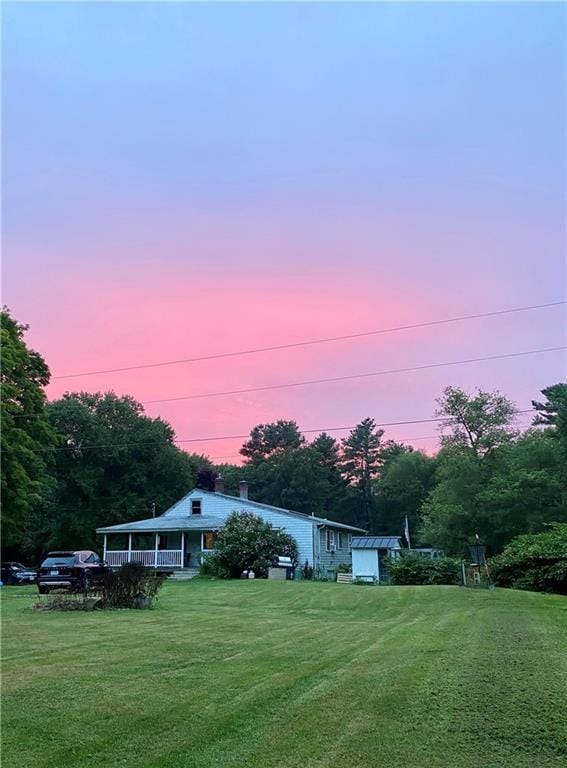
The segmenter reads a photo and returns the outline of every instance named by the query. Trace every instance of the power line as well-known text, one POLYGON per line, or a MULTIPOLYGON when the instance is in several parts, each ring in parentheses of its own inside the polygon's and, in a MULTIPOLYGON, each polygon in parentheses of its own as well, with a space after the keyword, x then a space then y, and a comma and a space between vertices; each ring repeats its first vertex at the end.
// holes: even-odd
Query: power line
MULTIPOLYGON (((417 441, 434 439, 438 439, 440 435, 436 434, 435 435, 431 435, 408 437, 399 437, 395 438, 395 442, 404 443, 404 442, 409 443, 417 441)), ((241 454, 228 454, 230 455, 216 456, 208 456, 209 460, 224 459, 234 459, 241 458, 241 454)), ((353 429, 351 427, 343 429, 353 429)))
MULTIPOLYGON (((56 448, 48 448, 32 449, 36 451, 70 450, 74 448, 79 450, 99 448, 136 448, 151 445, 163 445, 163 441, 151 440, 153 441, 142 441, 135 443, 124 443, 90 444, 73 446, 67 445, 56 448)), ((434 418, 375 423, 378 428, 411 424, 432 423, 438 423, 443 422, 448 425, 456 422, 458 420, 444 417, 436 417, 434 418)), ((225 440, 242 439, 249 439, 250 433, 236 435, 214 436, 195 438, 172 438, 174 443, 212 442, 225 440)), ((301 429, 301 434, 327 433, 332 432, 352 430, 356 425, 349 426, 301 429)), ((517 411, 517 414, 535 412, 536 409, 531 408, 517 411)), ((401 440, 409 438, 397 438, 401 440)))
POLYGON ((418 371, 493 360, 513 358, 558 351, 567 349, 566 345, 557 347, 547 348, 511 353, 473 358, 394 369, 318 379, 248 388, 207 393, 200 393, 175 397, 141 401, 145 405, 233 395, 272 390, 314 385, 324 383, 330 383, 402 373, 414 372, 418 371))
POLYGON ((183 364, 262 353, 274 351, 354 339, 408 330, 442 325, 451 323, 504 315, 558 306, 567 304, 566 300, 493 311, 398 326, 356 333, 283 344, 188 358, 127 366, 53 376, 51 380, 57 380, 112 373, 116 373, 183 364))
MULTIPOLYGON (((248 393, 313 385, 324 383, 332 383, 344 381, 419 371, 494 360, 514 358, 565 350, 567 346, 562 346, 495 355, 464 359, 465 360, 450 361, 393 369, 334 377, 271 385, 207 393, 199 393, 188 395, 140 401, 141 405, 148 405, 214 397, 235 395, 248 393)), ((44 414, 13 414, 11 418, 38 418, 44 414)))

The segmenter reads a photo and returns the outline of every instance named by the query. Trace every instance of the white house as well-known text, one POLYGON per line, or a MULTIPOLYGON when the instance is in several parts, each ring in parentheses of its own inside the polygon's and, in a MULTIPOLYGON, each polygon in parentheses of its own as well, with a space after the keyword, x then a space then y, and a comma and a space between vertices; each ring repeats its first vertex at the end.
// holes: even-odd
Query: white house
POLYGON ((300 567, 307 562, 316 572, 331 575, 338 564, 351 564, 351 542, 353 535, 366 533, 364 530, 325 519, 252 501, 248 497, 248 483, 240 482, 240 497, 224 494, 224 483, 218 478, 214 493, 195 488, 159 517, 100 528, 96 532, 104 536, 104 560, 113 567, 131 561, 139 561, 150 567, 178 569, 198 567, 202 555, 214 550, 215 535, 232 512, 249 511, 293 536, 297 542, 300 567))
POLYGON ((353 579, 381 582, 388 581, 388 559, 399 557, 402 550, 401 537, 391 536, 383 537, 367 536, 365 537, 353 537, 352 542, 352 575, 353 579))

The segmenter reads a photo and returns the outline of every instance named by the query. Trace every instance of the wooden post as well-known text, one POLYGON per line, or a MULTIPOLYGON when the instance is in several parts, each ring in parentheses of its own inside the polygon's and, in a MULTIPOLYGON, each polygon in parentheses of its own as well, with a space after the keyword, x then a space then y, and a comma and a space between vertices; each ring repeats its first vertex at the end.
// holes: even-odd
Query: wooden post
POLYGON ((185 535, 184 532, 181 532, 181 568, 185 567, 184 566, 184 539, 185 535))
POLYGON ((128 538, 128 562, 131 562, 132 550, 132 535, 133 534, 129 533, 128 538))
POLYGON ((157 568, 158 562, 158 543, 159 535, 156 531, 155 536, 155 548, 154 555, 155 553, 154 562, 154 567, 157 568))
POLYGON ((107 534, 104 534, 103 549, 103 561, 106 561, 107 555, 107 534))

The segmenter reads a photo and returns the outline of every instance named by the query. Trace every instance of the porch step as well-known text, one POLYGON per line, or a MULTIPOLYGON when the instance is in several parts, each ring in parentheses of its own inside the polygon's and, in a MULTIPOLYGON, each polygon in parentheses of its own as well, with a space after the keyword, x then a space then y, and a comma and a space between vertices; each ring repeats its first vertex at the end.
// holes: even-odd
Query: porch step
POLYGON ((177 581, 184 581, 189 580, 195 577, 199 572, 199 568, 185 568, 181 569, 177 569, 170 575, 168 580, 177 581))

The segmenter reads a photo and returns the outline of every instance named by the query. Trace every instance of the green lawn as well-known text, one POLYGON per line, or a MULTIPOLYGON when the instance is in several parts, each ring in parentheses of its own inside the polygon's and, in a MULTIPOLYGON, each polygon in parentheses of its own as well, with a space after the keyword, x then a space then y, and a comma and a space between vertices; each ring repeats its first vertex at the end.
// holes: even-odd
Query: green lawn
POLYGON ((415 768, 543 768, 567 765, 567 601, 563 597, 497 590, 492 592, 446 587, 375 587, 316 583, 195 581, 165 585, 156 610, 54 614, 29 611, 33 588, 3 588, 3 765, 7 768, 82 768, 88 766, 152 768, 204 768, 226 766, 237 768, 415 768))

